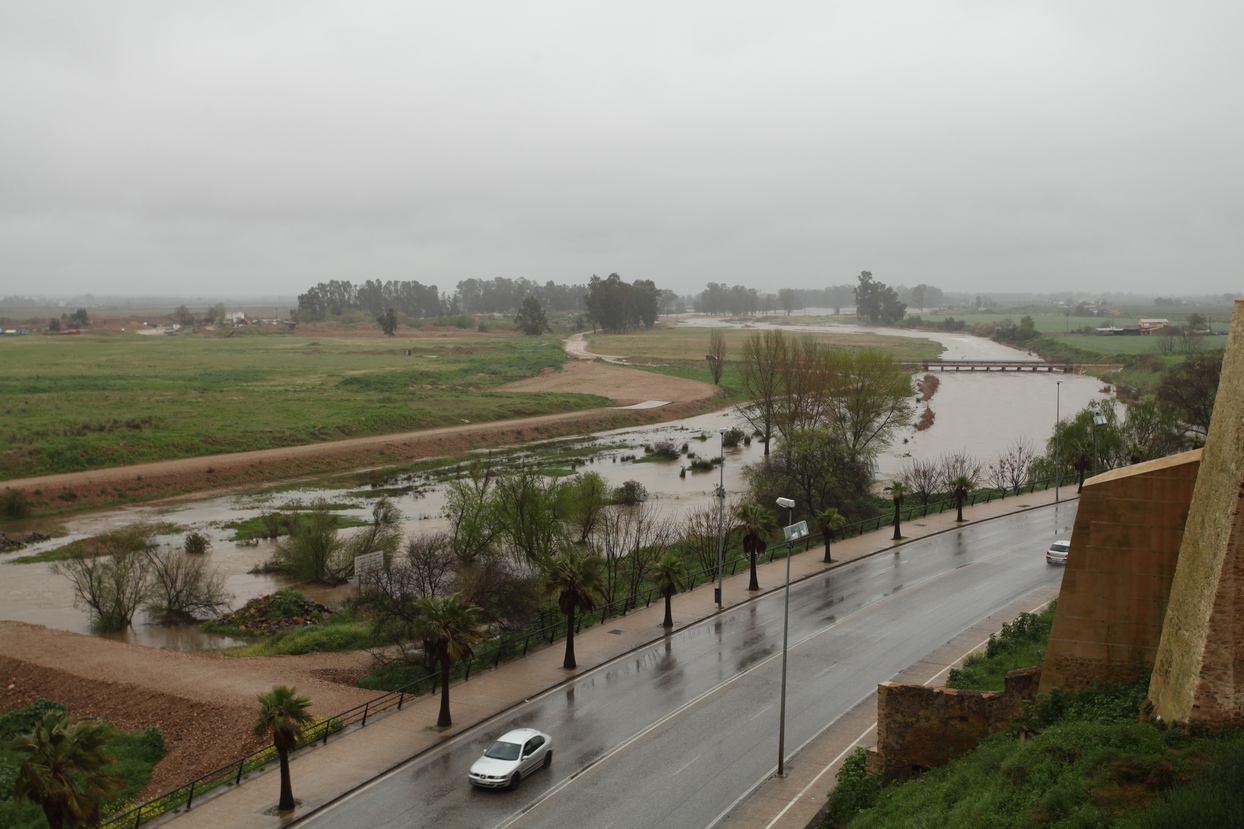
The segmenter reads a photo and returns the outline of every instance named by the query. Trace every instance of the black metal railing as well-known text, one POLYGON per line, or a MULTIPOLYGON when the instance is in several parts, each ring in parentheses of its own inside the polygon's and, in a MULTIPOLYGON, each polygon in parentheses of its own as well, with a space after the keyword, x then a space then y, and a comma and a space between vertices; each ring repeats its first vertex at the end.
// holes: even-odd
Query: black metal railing
MULTIPOLYGON (((225 786, 235 785, 276 759, 275 749, 269 746, 220 767, 184 785, 107 819, 101 829, 136 829, 144 823, 172 811, 192 808, 196 799, 225 786)), ((431 670, 424 676, 362 704, 319 722, 306 729, 298 750, 326 744, 330 736, 364 726, 376 716, 401 709, 407 700, 439 690, 440 672, 431 670)), ((466 661, 455 664, 450 680, 468 681, 473 671, 497 667, 504 660, 524 657, 532 646, 550 645, 567 634, 565 617, 545 625, 545 614, 466 661)), ((650 604, 662 594, 652 586, 576 617, 575 633, 650 604)), ((1054 479, 1025 483, 1018 487, 978 489, 964 500, 964 507, 1054 487, 1054 479)), ((847 525, 836 532, 833 540, 843 540, 879 530, 893 524, 893 512, 847 525)), ((942 498, 902 508, 899 521, 908 521, 958 508, 955 499, 942 498)), ((731 577, 750 563, 747 556, 728 549, 722 571, 731 577)), ((686 592, 717 579, 716 566, 689 574, 686 592)), ((791 553, 802 552, 824 543, 820 532, 814 532, 790 547, 791 553)), ((763 556, 769 562, 785 556, 788 548, 784 540, 769 544, 763 556)), ((1060 486, 1078 483, 1075 474, 1061 478, 1060 486)))

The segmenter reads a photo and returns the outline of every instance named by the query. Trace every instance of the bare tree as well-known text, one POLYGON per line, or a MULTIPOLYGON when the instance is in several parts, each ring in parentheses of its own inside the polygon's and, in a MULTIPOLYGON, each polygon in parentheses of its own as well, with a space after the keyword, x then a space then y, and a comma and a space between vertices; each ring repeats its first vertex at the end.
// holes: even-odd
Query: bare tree
POLYGON ((906 462, 900 471, 899 478, 907 488, 908 493, 919 498, 922 504, 927 506, 932 495, 942 490, 943 480, 940 466, 936 461, 916 458, 906 462))
POLYGON ((589 543, 591 547, 605 562, 604 584, 602 597, 607 604, 623 598, 633 598, 653 565, 663 555, 675 533, 672 523, 661 518, 659 510, 647 501, 631 506, 614 506, 605 511, 589 543))
POLYGON ((133 616, 147 598, 150 582, 150 562, 146 552, 152 545, 153 528, 141 523, 96 537, 84 554, 59 561, 52 565, 52 571, 65 576, 72 582, 75 606, 85 606, 91 615, 92 627, 107 632, 122 630, 131 625, 133 616))
POLYGON ((777 425, 784 438, 797 431, 816 428, 825 425, 830 419, 830 398, 840 372, 840 352, 823 343, 816 342, 810 334, 791 339, 788 344, 783 362, 780 367, 781 393, 777 402, 777 425))
POLYGON ((1006 460, 1001 466, 1005 471, 1005 479, 1008 486, 1018 495, 1023 486, 1027 484, 1032 464, 1036 457, 1036 452, 1031 442, 1022 438, 1014 441, 1000 454, 999 461, 1006 460))
POLYGON ((985 465, 977 458, 969 454, 966 449, 959 449, 940 455, 937 462, 941 478, 940 489, 944 491, 951 491, 954 487, 952 483, 960 478, 967 478, 971 483, 972 489, 981 482, 985 465))
POLYGON ((724 546, 728 547, 733 524, 732 520, 733 510, 732 505, 726 504, 719 524, 719 510, 717 505, 700 507, 684 513, 680 522, 681 542, 691 558, 702 572, 715 572, 718 560, 719 537, 724 537, 724 546))
MULTIPOLYGON (((451 592, 452 580, 457 568, 457 560, 450 546, 448 533, 432 533, 411 538, 399 554, 385 557, 383 565, 360 574, 360 598, 375 621, 376 628, 386 643, 397 647, 396 658, 409 663, 422 659, 430 666, 421 650, 413 644, 413 630, 420 613, 418 602, 423 599, 443 597, 451 592)), ((395 655, 382 650, 372 654, 382 664, 391 660, 395 655)))
POLYGON ((778 409, 784 390, 782 386, 782 369, 787 359, 787 348, 785 336, 782 331, 766 331, 754 334, 745 341, 740 369, 740 378, 748 399, 747 403, 740 407, 740 411, 763 441, 765 457, 769 455, 771 441, 777 427, 778 409))
POLYGON ((710 338, 709 351, 707 357, 710 371, 714 384, 719 384, 724 370, 724 362, 726 354, 726 338, 723 329, 713 328, 710 332, 710 338))
POLYGON ((198 554, 191 554, 178 550, 148 550, 150 570, 150 586, 144 605, 148 612, 167 622, 186 622, 213 615, 229 607, 234 596, 225 590, 223 576, 218 569, 208 567, 206 559, 198 554))

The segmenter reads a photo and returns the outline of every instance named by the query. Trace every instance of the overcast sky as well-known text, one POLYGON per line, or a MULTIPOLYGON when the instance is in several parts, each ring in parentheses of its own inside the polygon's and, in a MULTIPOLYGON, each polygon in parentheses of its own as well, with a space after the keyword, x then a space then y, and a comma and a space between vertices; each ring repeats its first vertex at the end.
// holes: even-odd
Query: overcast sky
POLYGON ((864 268, 882 282, 966 291, 1058 291, 1243 294, 1244 4, 1236 0, 817 2, 418 2, 0 0, 0 295, 294 295, 326 279, 416 280, 451 292, 460 279, 504 277, 575 283, 614 272, 686 294, 714 281, 766 290, 848 283, 864 268))

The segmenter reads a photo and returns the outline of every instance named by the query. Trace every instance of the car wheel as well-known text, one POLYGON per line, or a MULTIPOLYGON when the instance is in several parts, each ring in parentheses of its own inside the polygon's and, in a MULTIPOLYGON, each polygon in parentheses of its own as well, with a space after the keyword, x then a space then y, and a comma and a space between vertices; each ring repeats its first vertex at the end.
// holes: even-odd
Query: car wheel
POLYGON ((553 753, 550 749, 546 754, 543 760, 542 768, 547 769, 551 766, 552 761, 553 757, 553 753))
POLYGON ((521 774, 517 771, 515 771, 510 780, 509 787, 508 787, 511 791, 515 790, 519 787, 521 780, 521 774))

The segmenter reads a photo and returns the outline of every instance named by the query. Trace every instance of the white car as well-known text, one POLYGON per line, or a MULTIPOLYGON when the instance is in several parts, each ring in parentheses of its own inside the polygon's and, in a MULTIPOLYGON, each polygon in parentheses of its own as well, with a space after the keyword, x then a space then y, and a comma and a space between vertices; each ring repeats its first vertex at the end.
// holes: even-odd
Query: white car
POLYGON ((551 765, 553 754, 551 736, 534 729, 522 728, 508 732, 491 745, 485 753, 471 766, 468 776, 469 781, 472 785, 489 788, 517 788, 522 778, 529 775, 539 768, 547 768, 551 765))
POLYGON ((1051 543, 1045 554, 1047 564, 1065 564, 1070 545, 1070 540, 1058 540, 1051 543))

